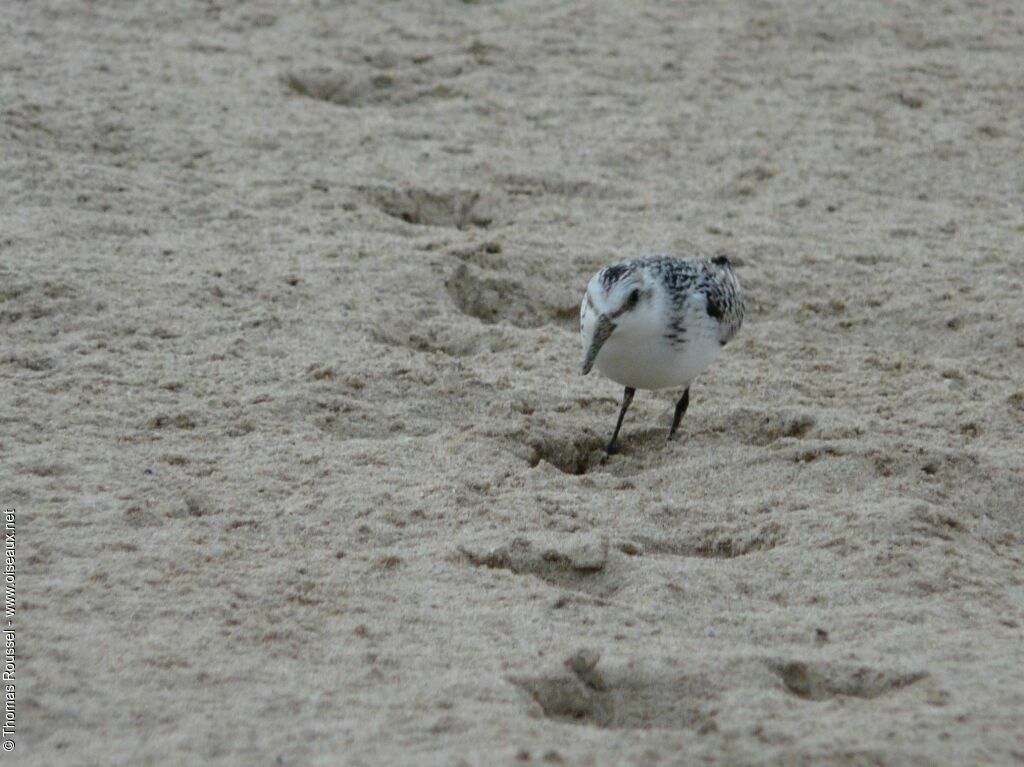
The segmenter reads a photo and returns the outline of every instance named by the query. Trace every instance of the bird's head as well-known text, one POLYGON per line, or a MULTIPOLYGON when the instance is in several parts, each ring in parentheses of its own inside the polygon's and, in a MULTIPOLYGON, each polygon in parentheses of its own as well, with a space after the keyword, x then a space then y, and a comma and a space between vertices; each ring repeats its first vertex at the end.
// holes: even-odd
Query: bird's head
POLYGON ((655 292, 653 284, 645 270, 628 263, 619 263, 602 269, 590 281, 581 308, 581 332, 584 350, 583 375, 589 373, 603 345, 614 334, 618 337, 628 337, 636 330, 646 329, 651 323, 655 309, 655 292))

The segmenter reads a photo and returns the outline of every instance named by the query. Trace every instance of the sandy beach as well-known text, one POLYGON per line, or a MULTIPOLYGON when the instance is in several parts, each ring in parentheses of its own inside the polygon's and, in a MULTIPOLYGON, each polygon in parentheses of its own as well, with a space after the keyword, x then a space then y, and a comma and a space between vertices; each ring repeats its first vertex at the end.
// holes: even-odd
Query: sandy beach
POLYGON ((17 730, 10 762, 26 765, 450 765, 1024 765, 1024 10, 1017 3, 601 2, 139 2, 6 2, 0 15, 0 505, 17 510, 17 730), (621 455, 603 456, 622 392, 612 380, 580 374, 579 303, 589 278, 606 263, 651 253, 730 256, 747 293, 747 318, 738 336, 694 387, 678 441, 664 441, 679 391, 639 392, 623 427, 621 455))

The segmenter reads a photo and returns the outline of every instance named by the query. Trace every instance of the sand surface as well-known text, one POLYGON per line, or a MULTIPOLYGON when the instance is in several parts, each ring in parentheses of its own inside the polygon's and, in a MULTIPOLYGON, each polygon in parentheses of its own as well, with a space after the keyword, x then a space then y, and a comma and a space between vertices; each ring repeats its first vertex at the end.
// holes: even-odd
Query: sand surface
POLYGON ((17 763, 28 765, 610 765, 625 764, 1004 765, 1024 762, 1024 165, 1024 13, 1018 3, 147 2, 4 2, 0 23, 0 503, 18 508, 19 667, 17 763), (613 427, 620 389, 598 375, 579 376, 578 301, 592 272, 612 260, 656 251, 732 255, 749 296, 746 326, 695 388, 679 442, 664 443, 677 391, 639 392, 623 431, 623 454, 603 462, 599 448, 613 427))

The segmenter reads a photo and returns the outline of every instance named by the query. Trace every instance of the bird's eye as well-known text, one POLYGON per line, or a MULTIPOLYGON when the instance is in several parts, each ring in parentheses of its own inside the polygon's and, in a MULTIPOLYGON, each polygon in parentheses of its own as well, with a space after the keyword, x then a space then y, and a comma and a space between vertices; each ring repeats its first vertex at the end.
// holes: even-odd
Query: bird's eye
POLYGON ((634 289, 630 294, 628 298, 629 305, 635 305, 639 300, 640 296, 640 292, 638 289, 634 289))

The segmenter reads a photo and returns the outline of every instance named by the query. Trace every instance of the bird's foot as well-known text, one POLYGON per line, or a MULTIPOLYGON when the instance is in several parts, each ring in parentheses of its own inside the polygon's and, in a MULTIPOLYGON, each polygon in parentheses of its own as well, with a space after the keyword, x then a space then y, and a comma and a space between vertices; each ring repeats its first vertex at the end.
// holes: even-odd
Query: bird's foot
POLYGON ((607 446, 604 447, 604 452, 609 456, 617 454, 620 450, 620 446, 615 442, 609 442, 607 446))

